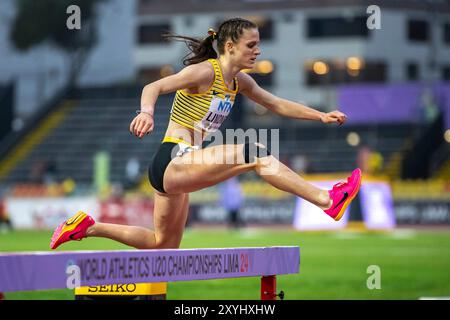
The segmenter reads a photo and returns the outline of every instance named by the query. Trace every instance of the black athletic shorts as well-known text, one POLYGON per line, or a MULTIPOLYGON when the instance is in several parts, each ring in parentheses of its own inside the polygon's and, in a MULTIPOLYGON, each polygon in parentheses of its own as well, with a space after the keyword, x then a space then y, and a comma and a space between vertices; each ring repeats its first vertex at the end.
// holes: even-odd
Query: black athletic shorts
POLYGON ((153 156, 149 166, 148 173, 149 180, 151 185, 157 190, 162 193, 166 193, 164 189, 163 182, 164 174, 167 167, 170 162, 176 155, 179 152, 180 148, 177 143, 169 142, 163 142, 153 156))
POLYGON ((165 170, 170 162, 174 157, 181 156, 186 153, 199 149, 195 146, 189 146, 186 144, 181 144, 173 142, 163 142, 153 156, 148 169, 148 175, 150 183, 153 187, 160 192, 165 193, 163 182, 165 170))

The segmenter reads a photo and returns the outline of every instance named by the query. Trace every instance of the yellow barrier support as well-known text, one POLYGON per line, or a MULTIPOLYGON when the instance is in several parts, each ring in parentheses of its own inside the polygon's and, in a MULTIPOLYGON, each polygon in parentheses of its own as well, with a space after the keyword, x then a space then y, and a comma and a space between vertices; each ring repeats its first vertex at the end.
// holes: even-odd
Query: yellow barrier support
POLYGON ((119 284, 77 287, 75 290, 75 300, 149 300, 165 300, 167 292, 167 283, 164 282, 160 283, 141 283, 119 284))

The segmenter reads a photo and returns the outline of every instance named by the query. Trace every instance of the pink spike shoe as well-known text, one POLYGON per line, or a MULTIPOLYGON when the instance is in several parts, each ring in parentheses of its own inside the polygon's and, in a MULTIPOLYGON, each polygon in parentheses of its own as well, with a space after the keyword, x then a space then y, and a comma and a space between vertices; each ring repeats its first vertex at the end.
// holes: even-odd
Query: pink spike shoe
POLYGON ((332 199, 332 204, 330 208, 324 211, 328 215, 336 221, 339 221, 343 215, 346 209, 351 202, 356 196, 360 188, 362 176, 361 171, 358 167, 352 173, 350 177, 348 177, 346 182, 340 182, 334 185, 332 189, 328 191, 331 199, 332 199))
POLYGON ((71 240, 76 240, 81 241, 81 239, 85 238, 87 229, 95 223, 94 219, 92 217, 81 211, 78 212, 78 213, 64 222, 59 225, 55 230, 51 239, 50 248, 55 249, 61 244, 71 240))

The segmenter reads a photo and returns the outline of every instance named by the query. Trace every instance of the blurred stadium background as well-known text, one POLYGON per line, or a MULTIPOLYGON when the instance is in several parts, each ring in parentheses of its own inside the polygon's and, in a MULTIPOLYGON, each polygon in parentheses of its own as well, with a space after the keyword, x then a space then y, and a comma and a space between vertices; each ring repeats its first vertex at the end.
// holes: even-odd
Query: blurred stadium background
MULTIPOLYGON (((145 84, 179 71, 183 67, 180 60, 187 53, 184 43, 165 43, 160 36, 166 31, 197 37, 205 35, 209 27, 217 27, 222 20, 236 16, 249 18, 259 24, 262 54, 254 70, 247 70, 261 86, 278 95, 326 111, 338 108, 348 114, 348 123, 341 127, 327 126, 319 123, 282 119, 241 96, 223 128, 244 128, 279 129, 279 154, 281 160, 308 180, 325 185, 345 177, 356 165, 364 170, 363 188, 340 224, 321 220, 307 204, 264 183, 256 175, 246 174, 230 185, 224 184, 191 194, 190 217, 182 247, 205 247, 299 245, 302 249, 301 275, 278 280, 290 299, 409 299, 450 296, 450 95, 450 0, 327 1, 239 0, 182 1, 138 0, 62 0, 28 1, 1 0, 0 8, 0 251, 48 250, 51 231, 58 223, 78 210, 89 211, 100 221, 152 227, 153 197, 147 178, 147 165, 166 128, 173 95, 160 96, 156 110, 154 132, 140 141, 128 133, 129 124, 140 104, 140 93, 145 84), (221 200, 226 187, 241 190, 242 202, 239 207, 239 226, 234 225, 226 201, 221 200), (382 289, 370 291, 366 285, 368 265, 379 265, 382 273, 382 289), (66 25, 76 11, 66 11, 71 4, 81 8, 81 29, 70 30, 66 25)), ((175 299, 239 298, 258 299, 258 283, 250 279, 170 284, 168 297, 175 299)), ((10 299, 69 299, 74 296, 69 291, 6 293, 10 299)), ((67 244, 67 250, 93 249, 106 250, 124 247, 107 240, 90 239, 84 242, 67 244)))

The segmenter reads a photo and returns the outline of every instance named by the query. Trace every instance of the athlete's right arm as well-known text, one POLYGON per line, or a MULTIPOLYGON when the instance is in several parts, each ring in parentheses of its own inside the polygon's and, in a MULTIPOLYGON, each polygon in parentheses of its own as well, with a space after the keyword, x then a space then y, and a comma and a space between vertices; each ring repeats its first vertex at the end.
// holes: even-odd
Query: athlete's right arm
POLYGON ((134 118, 130 125, 130 132, 140 138, 152 131, 154 125, 153 120, 154 108, 159 95, 176 91, 180 89, 197 88, 201 86, 210 84, 214 78, 214 72, 209 64, 200 63, 192 65, 186 67, 177 73, 146 85, 143 89, 141 99, 141 113, 134 118))

